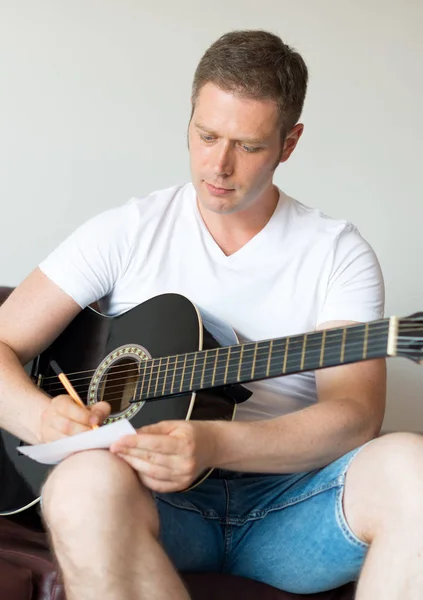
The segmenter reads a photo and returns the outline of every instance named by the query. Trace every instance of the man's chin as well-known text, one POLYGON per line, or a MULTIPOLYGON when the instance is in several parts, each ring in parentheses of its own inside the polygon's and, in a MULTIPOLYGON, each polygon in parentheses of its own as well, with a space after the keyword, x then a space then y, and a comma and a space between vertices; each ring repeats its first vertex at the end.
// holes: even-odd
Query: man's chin
POLYGON ((224 215, 228 215, 238 211, 239 209, 238 204, 234 204, 233 201, 228 203, 228 199, 212 197, 208 198, 205 198, 197 194, 197 199, 199 204, 201 208, 207 211, 215 214, 224 215))

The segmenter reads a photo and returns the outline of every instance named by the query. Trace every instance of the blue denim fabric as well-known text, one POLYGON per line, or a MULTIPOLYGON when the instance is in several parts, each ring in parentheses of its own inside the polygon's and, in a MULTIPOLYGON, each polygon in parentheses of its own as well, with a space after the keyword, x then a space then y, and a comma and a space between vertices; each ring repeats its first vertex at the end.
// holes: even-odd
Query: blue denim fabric
POLYGON ((312 472, 281 475, 268 475, 217 471, 199 486, 187 492, 155 495, 161 522, 161 540, 175 567, 181 571, 212 571, 236 574, 258 580, 284 590, 299 594, 314 593, 334 588, 357 579, 369 546, 355 536, 345 519, 342 502, 346 471, 355 455, 361 450, 361 446, 323 468, 312 472))

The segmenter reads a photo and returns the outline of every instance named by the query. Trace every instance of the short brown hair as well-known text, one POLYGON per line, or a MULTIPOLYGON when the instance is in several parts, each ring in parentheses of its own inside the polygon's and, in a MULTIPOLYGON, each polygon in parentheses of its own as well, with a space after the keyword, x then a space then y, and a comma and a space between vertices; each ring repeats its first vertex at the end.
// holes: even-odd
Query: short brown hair
POLYGON ((222 36, 210 46, 201 59, 195 72, 192 89, 192 111, 202 87, 209 82, 213 83, 223 90, 237 94, 241 97, 263 100, 272 100, 276 103, 280 117, 282 139, 299 120, 302 110, 307 89, 308 73, 306 65, 300 54, 283 42, 277 35, 261 30, 245 30, 230 32, 222 36))

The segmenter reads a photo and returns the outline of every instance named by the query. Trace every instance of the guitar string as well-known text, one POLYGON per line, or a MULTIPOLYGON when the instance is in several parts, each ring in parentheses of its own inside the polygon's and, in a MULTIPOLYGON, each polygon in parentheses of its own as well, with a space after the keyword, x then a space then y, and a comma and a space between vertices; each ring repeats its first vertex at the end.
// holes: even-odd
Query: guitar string
MULTIPOLYGON (((164 381, 175 373, 175 377, 179 375, 181 371, 184 371, 184 365, 178 366, 176 360, 173 364, 164 362, 160 365, 158 357, 139 363, 134 363, 136 367, 112 372, 113 375, 124 374, 124 376, 119 378, 113 378, 113 383, 127 380, 129 376, 135 375, 139 377, 146 376, 149 378, 159 375, 159 376, 159 381, 164 381), (166 376, 163 372, 167 370, 169 372, 166 376), (150 368, 151 362, 154 365, 150 368), (163 380, 160 379, 163 375, 163 380), (139 366, 141 370, 137 368, 139 366)), ((204 366, 204 376, 214 372, 216 376, 227 369, 226 365, 217 364, 215 369, 214 365, 204 366)), ((81 389, 81 387, 87 384, 75 382, 82 382, 86 380, 91 380, 92 376, 87 376, 80 378, 74 378, 70 381, 74 387, 81 389)), ((284 349, 273 351, 270 360, 271 364, 275 360, 284 359, 284 349)), ((331 353, 328 350, 324 355, 324 360, 339 359, 339 349, 331 353)), ((258 357, 255 362, 255 369, 260 367, 269 362, 269 357, 258 357)), ((302 357, 302 350, 292 350, 289 354, 288 360, 294 360, 300 356, 302 357)), ((305 356, 305 360, 313 359, 320 355, 320 350, 316 352, 312 351, 306 352, 305 356)), ((368 352, 378 349, 376 345, 368 344, 368 352)), ((397 349, 400 351, 409 349, 408 345, 402 346, 397 344, 397 349)), ((51 390, 58 391, 63 387, 59 383, 56 388, 51 388, 51 390)), ((191 363, 187 360, 185 364, 185 370, 191 366, 191 363)), ((203 363, 197 362, 199 369, 203 369, 203 363)), ((229 369, 239 368, 239 365, 228 366, 229 369)), ((54 386, 57 382, 57 375, 47 379, 56 379, 54 386)), ((251 368, 250 365, 245 365, 240 369, 251 368)), ((230 358, 240 358, 233 353, 230 358)), ((179 357, 184 355, 174 355, 169 358, 179 357)), ((198 376, 195 367, 194 369, 194 376, 198 376)), ((109 383, 108 388, 113 388, 109 383)), ((358 344, 362 349, 362 343, 358 344)), ((339 366, 345 363, 339 362, 339 366)), ((113 387, 120 387, 118 384, 113 387)), ((305 370, 315 370, 310 368, 305 370)), ((351 362, 359 362, 358 360, 351 362)))
MULTIPOLYGON (((155 369, 155 364, 149 370, 149 366, 154 361, 150 360, 140 364, 143 369, 134 368, 113 373, 115 374, 124 373, 125 377, 113 378, 112 382, 107 385, 108 390, 121 386, 119 382, 126 382, 131 375, 136 375, 138 379, 144 376, 144 379, 157 381, 157 386, 163 384, 173 376, 178 377, 185 371, 183 365, 179 366, 162 364, 160 368, 155 369), (166 375, 166 365, 168 372, 166 375)), ((214 374, 217 378, 227 370, 226 365, 217 364, 215 369, 212 364, 208 367, 198 363, 199 367, 198 371, 194 368, 194 374, 189 374, 189 377, 198 377, 203 370, 202 379, 214 374)), ((270 363, 273 366, 274 361, 283 362, 285 356, 283 350, 276 350, 272 355, 270 363)), ((268 357, 256 359, 254 370, 256 371, 266 365, 269 361, 268 357)), ((87 386, 87 384, 81 383, 74 383, 77 381, 90 380, 92 377, 85 377, 70 381, 76 390, 87 386)), ((324 360, 339 359, 339 351, 324 354, 324 360)), ((321 353, 320 351, 316 352, 311 352, 305 355, 305 361, 319 357, 321 353)), ((56 381, 48 392, 59 391, 63 389, 62 385, 56 381)), ((294 360, 302 356, 302 351, 293 351, 288 360, 294 360)), ((368 351, 369 353, 377 349, 375 345, 368 345, 368 351)), ((239 365, 228 366, 228 370, 239 369, 239 365)), ((247 368, 252 369, 248 364, 247 368)))
MULTIPOLYGON (((125 376, 138 374, 140 375, 148 369, 150 369, 150 374, 157 374, 165 369, 171 370, 172 374, 185 369, 190 368, 194 360, 187 359, 184 367, 184 364, 176 366, 181 361, 180 357, 184 356, 184 354, 179 354, 162 357, 162 362, 160 365, 160 357, 146 360, 139 363, 131 363, 135 368, 127 368, 120 370, 116 370, 122 367, 122 364, 110 367, 107 373, 113 375, 124 374, 125 376), (168 357, 169 359, 168 363, 165 362, 168 357), (150 368, 151 362, 154 365, 150 368), (137 367, 141 367, 141 370, 137 367)), ((284 349, 274 350, 273 346, 270 360, 268 356, 256 358, 255 364, 259 364, 268 360, 273 361, 277 353, 281 353, 284 358, 284 349)), ((79 382, 91 379, 96 370, 92 371, 82 371, 78 373, 91 373, 85 377, 73 378, 70 383, 80 385, 75 382, 79 382)), ((321 350, 317 349, 316 353, 313 349, 308 348, 305 353, 305 359, 311 359, 320 354, 321 350)), ((333 350, 333 354, 329 348, 324 352, 324 359, 331 358, 335 358, 339 356, 339 349, 333 350)), ((399 351, 408 350, 410 355, 413 353, 408 344, 397 343, 397 348, 399 351)), ((295 358, 302 354, 302 349, 295 350, 291 349, 288 353, 290 359, 295 358)), ((364 347, 361 342, 349 344, 348 350, 364 347)), ((240 357, 235 351, 230 354, 230 359, 236 359, 240 357)), ((43 379, 43 381, 53 380, 57 380, 57 376, 52 376, 43 379)), ((198 359, 196 362, 202 369, 204 363, 198 359)), ((204 368, 207 372, 215 367, 210 365, 204 368)), ((368 345, 368 352, 372 347, 373 342, 368 345)), ((219 365, 219 368, 225 369, 227 365, 219 365)), ((206 362, 210 355, 206 357, 205 355, 206 351, 203 351, 206 362)), ((222 358, 227 360, 228 357, 222 354, 222 358)), ((243 359, 248 353, 244 350, 243 359)), ((191 354, 195 354, 195 352, 187 353, 187 357, 191 354)), ((248 365, 241 368, 250 368, 248 365)), ((215 349, 210 349, 211 354, 215 349)), ((414 351, 419 354, 419 350, 414 351)), ((216 360, 213 356, 211 359, 216 360)), ((226 349, 226 346, 221 349, 226 349)), ((69 377, 73 374, 68 374, 69 377)))
MULTIPOLYGON (((256 344, 268 344, 271 340, 261 340, 257 342, 246 342, 242 344, 237 344, 230 346, 236 351, 243 346, 244 348, 244 353, 249 352, 254 352, 256 344)), ((330 330, 325 331, 331 331, 330 335, 326 335, 326 344, 329 345, 329 342, 336 343, 341 339, 336 339, 335 335, 342 339, 343 332, 334 332, 330 330)), ((410 340, 419 341, 423 340, 423 336, 406 336, 401 333, 401 337, 397 341, 397 347, 404 340, 410 340)), ((309 343, 315 341, 320 344, 322 339, 312 338, 316 334, 321 334, 321 331, 308 334, 307 350, 312 345, 309 343)), ((91 369, 67 373, 68 377, 75 375, 86 373, 90 373, 89 378, 93 375, 97 369, 91 369)), ((303 335, 297 336, 290 336, 290 343, 303 340, 303 335)), ((273 344, 274 348, 278 344, 285 344, 287 338, 281 338, 273 344)), ((348 348, 356 344, 364 344, 359 340, 358 342, 347 342, 348 348)), ((120 363, 119 365, 112 365, 108 371, 112 371, 121 367, 120 363)), ((381 339, 380 336, 374 336, 371 330, 372 338, 371 342, 381 339)), ((194 351, 185 353, 189 355, 197 354, 200 352, 207 352, 204 350, 199 351, 194 351)), ((169 358, 184 356, 184 352, 176 355, 169 355, 169 358)), ((57 378, 55 376, 44 377, 44 381, 57 378)), ((382 337, 384 337, 388 332, 384 330, 382 337)), ((229 346, 223 346, 219 349, 227 349, 229 346)), ((147 360, 159 360, 159 357, 147 360)), ((262 347, 257 350, 265 349, 262 347)), ((217 349, 209 349, 212 351, 217 349)))
MULTIPOLYGON (((122 373, 139 373, 138 366, 149 368, 149 364, 153 363, 153 369, 157 366, 157 371, 166 369, 166 367, 178 371, 191 366, 194 362, 203 365, 202 359, 197 358, 199 353, 207 360, 212 357, 215 359, 217 353, 219 358, 227 359, 229 355, 230 360, 240 358, 242 353, 242 358, 251 358, 251 354, 258 353, 267 348, 249 348, 242 351, 238 346, 232 347, 231 352, 226 357, 223 352, 228 350, 228 347, 222 347, 205 350, 188 352, 161 357, 156 357, 138 362, 131 362, 131 366, 136 366, 132 369, 122 368, 122 364, 111 366, 107 371, 108 374, 116 375, 122 373), (183 357, 188 356, 185 365, 181 364, 176 367, 177 362, 184 363, 183 357), (219 356, 216 350, 221 351, 219 356), (168 358, 168 365, 165 364, 168 358)), ((265 357, 257 356, 256 363, 269 361, 269 354, 271 354, 270 360, 273 361, 276 355, 284 358, 285 352, 285 345, 278 347, 274 344, 270 353, 268 351, 265 357)), ((322 351, 320 347, 313 347, 309 344, 305 351, 305 355, 308 359, 320 356, 322 351)), ((81 378, 72 377, 72 383, 83 380, 90 379, 97 369, 65 374, 69 377, 82 373, 91 373, 81 378)), ((288 358, 291 359, 303 355, 303 348, 296 348, 289 344, 288 351, 288 358)), ((324 358, 334 358, 339 355, 340 349, 327 347, 324 352, 324 358)), ((361 340, 356 342, 350 342, 346 351, 353 349, 363 348, 363 343, 361 340)), ((386 336, 382 336, 377 341, 373 340, 368 343, 368 349, 378 345, 382 341, 385 343, 386 336)), ((57 376, 45 377, 43 381, 53 379, 57 379, 57 376)), ((223 369, 227 365, 220 365, 223 369)), ((206 368, 214 368, 212 365, 206 368)))
MULTIPOLYGON (((201 390, 220 387, 223 385, 231 385, 235 383, 248 383, 252 381, 257 381, 261 379, 267 379, 285 376, 296 373, 294 372, 282 372, 269 376, 262 374, 259 377, 257 374, 252 378, 240 376, 240 378, 226 383, 219 383, 218 378, 222 375, 222 371, 216 370, 215 375, 216 381, 211 385, 205 373, 201 378, 202 384, 196 381, 201 373, 194 371, 192 388, 191 386, 187 391, 184 387, 183 380, 173 379, 172 372, 165 376, 161 373, 157 378, 158 373, 148 374, 142 387, 141 399, 158 397, 169 395, 183 394, 201 390), (152 390, 154 381, 154 394, 152 390), (173 386, 176 386, 174 391, 173 386), (149 392, 149 385, 151 389, 149 392)), ((115 383, 118 381, 123 382, 123 386, 128 383, 127 378, 121 378, 112 384, 106 382, 106 389, 108 393, 119 388, 122 389, 122 383, 115 383)), ((58 395, 63 389, 62 385, 54 385, 47 391, 51 395, 58 395)), ((88 392, 89 383, 75 385, 74 388, 82 394, 88 392)), ((120 398, 108 398, 109 402, 120 398)), ((318 370, 316 369, 303 369, 305 371, 318 370)), ((340 364, 348 365, 348 361, 340 364)), ((338 366, 336 364, 327 366, 338 366)), ((231 368, 228 372, 231 373, 231 368)))
MULTIPOLYGON (((291 336, 288 343, 291 344, 302 341, 305 335, 307 335, 307 348, 311 348, 311 342, 315 341, 320 345, 323 337, 322 331, 327 331, 326 337, 325 344, 329 346, 329 342, 336 343, 342 340, 343 330, 339 331, 323 330, 309 334, 291 336), (335 336, 339 336, 337 340, 335 336)), ((254 352, 256 347, 262 344, 269 344, 273 339, 261 340, 257 342, 246 342, 241 344, 237 344, 229 346, 223 346, 218 349, 224 350, 230 348, 233 352, 240 351, 244 347, 244 354, 247 352, 254 352)), ((369 344, 382 339, 388 334, 387 323, 383 322, 383 327, 376 327, 370 331, 371 337, 369 335, 369 344), (383 330, 381 336, 379 333, 375 336, 373 333, 374 330, 383 330)), ((282 345, 285 348, 287 338, 275 338, 273 345, 272 350, 282 345)), ((84 370, 66 373, 68 377, 85 373, 94 374, 98 367, 95 369, 84 370)), ((201 350, 184 353, 180 353, 168 356, 170 358, 197 354, 201 352, 206 352, 206 350, 201 350)), ((363 345, 363 341, 359 340, 358 342, 352 341, 347 343, 349 348, 355 344, 363 345)), ((110 371, 121 367, 121 365, 111 365, 110 371)), ((44 381, 57 378, 56 376, 44 377, 44 381)), ((147 360, 160 360, 160 357, 147 360)), ((211 352, 216 350, 216 348, 208 350, 211 352)), ((129 348, 132 344, 126 344, 129 348)), ((125 357, 124 353, 120 358, 125 357)), ((264 348, 258 348, 259 351, 264 348)))
MULTIPOLYGON (((119 371, 107 371, 107 374, 117 375, 124 374, 124 376, 113 380, 115 382, 126 380, 128 376, 135 375, 141 376, 147 374, 151 377, 168 370, 170 375, 179 375, 179 372, 184 370, 184 365, 176 366, 181 355, 171 355, 168 363, 164 362, 160 365, 160 358, 149 359, 140 363, 134 363, 135 368, 123 369, 119 371), (171 358, 177 359, 171 364, 171 358), (149 366, 153 363, 152 367, 149 366)), ((217 363, 216 368, 212 365, 204 367, 204 374, 208 374, 212 371, 218 373, 219 369, 226 370, 226 365, 222 365, 217 363)), ((77 387, 85 384, 75 383, 92 379, 92 375, 71 379, 71 383, 77 387)), ((272 350, 271 362, 280 358, 284 359, 284 350, 272 350)), ((324 360, 339 358, 339 348, 332 353, 328 350, 324 355, 324 360)), ((408 350, 408 355, 412 358, 413 351, 409 348, 408 344, 402 345, 397 343, 397 349, 399 352, 408 350)), ((305 355, 305 360, 310 360, 320 355, 320 351, 315 352, 310 349, 305 355)), ((289 360, 293 360, 302 354, 302 350, 291 350, 289 354, 289 360)), ((268 357, 259 358, 258 357, 254 364, 260 366, 265 362, 269 361, 268 357)), ((191 368, 191 361, 186 360, 185 369, 191 368)), ((370 344, 368 346, 368 352, 377 349, 370 344)), ((196 360, 199 369, 203 369, 203 363, 196 360)), ((233 352, 230 357, 234 359, 240 358, 233 352)), ((229 369, 239 368, 239 365, 228 366, 229 369)), ((57 380, 57 376, 53 376, 44 379, 57 380)), ((54 391, 62 389, 61 383, 54 391)), ((240 368, 251 368, 249 364, 240 368)), ((416 355, 421 354, 416 349, 416 355)), ((359 343, 360 349, 363 344, 359 343)), ((311 368, 303 370, 314 370, 311 368)), ((223 356, 224 360, 228 358, 223 356)), ((167 357, 164 357, 165 361, 167 357)))

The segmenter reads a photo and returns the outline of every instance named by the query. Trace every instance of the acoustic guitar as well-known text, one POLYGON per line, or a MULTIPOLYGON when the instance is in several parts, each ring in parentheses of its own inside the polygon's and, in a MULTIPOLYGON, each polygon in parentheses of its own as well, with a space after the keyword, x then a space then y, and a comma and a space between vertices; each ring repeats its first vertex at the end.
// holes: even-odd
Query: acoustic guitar
MULTIPOLYGON (((366 360, 391 356, 404 356, 421 363, 423 340, 423 312, 404 318, 392 317, 375 321, 297 335, 240 344, 233 330, 227 325, 197 307, 182 295, 169 293, 157 296, 114 318, 105 316, 91 308, 84 309, 50 346, 33 361, 31 376, 35 384, 50 396, 64 393, 64 388, 50 365, 51 360, 56 360, 82 399, 89 406, 103 399, 111 404, 112 412, 105 424, 127 417, 135 428, 166 419, 234 419, 237 404, 248 400, 252 393, 241 384, 259 380, 366 360)), ((38 502, 40 489, 51 467, 38 464, 15 451, 19 441, 6 433, 5 446, 15 466, 32 488, 32 498, 3 504, 0 489, 0 514, 11 514, 22 511, 38 502)), ((197 485, 211 473, 211 468, 190 487, 197 485)))

